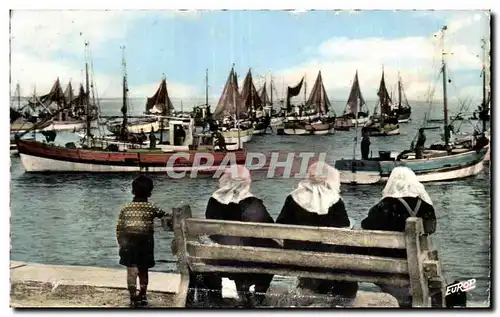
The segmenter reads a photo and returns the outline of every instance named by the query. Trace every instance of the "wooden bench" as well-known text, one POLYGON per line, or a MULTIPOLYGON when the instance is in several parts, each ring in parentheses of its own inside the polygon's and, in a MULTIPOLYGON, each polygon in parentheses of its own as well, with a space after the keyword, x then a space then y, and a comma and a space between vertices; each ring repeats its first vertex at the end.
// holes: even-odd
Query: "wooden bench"
POLYGON ((355 230, 321 227, 295 226, 285 225, 213 220, 192 217, 190 207, 187 205, 173 209, 173 224, 175 237, 172 246, 172 251, 177 255, 181 281, 176 301, 176 307, 184 307, 186 303, 190 279, 190 272, 221 273, 265 273, 290 276, 386 284, 411 287, 413 307, 441 307, 445 306, 444 297, 446 285, 436 251, 432 249, 430 237, 423 235, 423 226, 420 218, 407 218, 405 233, 381 231, 355 230), (269 238, 281 241, 285 239, 316 242, 341 246, 364 248, 381 248, 407 250, 407 259, 361 255, 357 254, 314 252, 297 250, 225 245, 202 242, 199 238, 206 235, 214 235, 265 238, 269 238), (233 266, 212 264, 214 260, 232 260, 250 262, 259 262, 258 266, 233 266))

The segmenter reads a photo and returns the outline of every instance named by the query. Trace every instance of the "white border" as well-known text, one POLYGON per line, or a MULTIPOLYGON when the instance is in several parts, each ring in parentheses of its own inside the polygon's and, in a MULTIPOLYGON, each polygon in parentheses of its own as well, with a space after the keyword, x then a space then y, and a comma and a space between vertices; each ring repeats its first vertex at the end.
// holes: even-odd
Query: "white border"
MULTIPOLYGON (((7 110, 9 103, 9 80, 7 76, 9 72, 9 20, 8 9, 78 9, 119 9, 255 9, 288 9, 295 8, 301 11, 309 9, 425 9, 431 8, 436 10, 451 9, 455 10, 476 9, 492 9, 494 12, 500 2, 491 0, 484 0, 443 2, 432 0, 422 0, 414 2, 391 0, 377 2, 370 0, 352 0, 341 3, 318 0, 299 1, 295 0, 281 1, 255 0, 251 1, 219 0, 206 1, 200 0, 156 1, 149 0, 95 1, 73 1, 51 0, 41 1, 11 0, 5 0, 1 2, 2 9, 0 17, 2 21, 1 37, 2 49, 2 56, 0 60, 2 64, 3 74, 0 78, 3 97, 1 123, 0 146, 2 166, 5 170, 4 176, 1 180, 1 202, 4 207, 0 209, 5 220, 1 222, 3 229, 3 240, 1 244, 1 253, 4 264, 3 268, 0 272, 3 286, 0 306, 2 311, 6 310, 7 315, 13 314, 13 309, 8 309, 9 301, 9 280, 8 269, 10 242, 8 235, 10 231, 9 206, 10 158, 7 154, 8 132, 9 124, 7 110)), ((313 311, 314 314, 331 314, 336 312, 324 311, 313 311)), ((494 121, 499 122, 500 111, 494 111, 495 116, 494 121)), ((164 314, 169 312, 159 311, 148 311, 148 314, 164 314)), ((349 311, 348 314, 359 315, 366 313, 361 311, 349 311)), ((89 312, 79 312, 84 315, 90 315, 100 313, 95 311, 89 312)), ((285 315, 291 313, 288 311, 281 311, 274 314, 285 315)), ((120 316, 133 313, 131 312, 119 311, 120 316)), ((206 314, 211 312, 204 311, 197 313, 206 314)), ((385 314, 385 311, 381 311, 377 314, 385 314)), ((73 312, 63 312, 63 314, 70 314, 73 312)), ((492 141, 496 143, 496 135, 492 141)), ((428 314, 429 310, 420 314, 428 314)), ((258 315, 258 311, 251 313, 258 315)), ((219 314, 218 310, 212 313, 219 314)), ((498 144, 493 144, 495 149, 498 144)), ((302 310, 301 314, 307 313, 302 310)), ((51 312, 44 312, 51 315, 51 312)), ((5 316, 3 312, 1 316, 5 316)))

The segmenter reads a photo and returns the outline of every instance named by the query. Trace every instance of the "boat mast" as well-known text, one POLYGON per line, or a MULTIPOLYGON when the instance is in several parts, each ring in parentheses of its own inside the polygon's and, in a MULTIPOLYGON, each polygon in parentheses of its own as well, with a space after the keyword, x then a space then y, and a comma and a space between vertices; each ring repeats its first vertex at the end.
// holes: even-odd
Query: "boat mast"
POLYGON ((123 117, 121 131, 121 136, 122 140, 124 140, 126 135, 127 121, 127 89, 128 91, 127 84, 127 75, 126 71, 125 52, 125 46, 122 46, 122 55, 123 77, 123 100, 122 111, 123 117))
POLYGON ((206 111, 208 111, 208 67, 206 70, 206 76, 205 80, 206 84, 206 94, 205 99, 206 111))
POLYGON ((447 25, 442 28, 441 36, 442 52, 442 57, 443 89, 443 100, 444 122, 444 129, 445 141, 445 145, 447 148, 449 141, 448 120, 448 111, 447 106, 448 108, 447 99, 447 84, 446 69, 444 46, 444 31, 448 30, 447 29, 447 25))
POLYGON ((398 72, 398 108, 401 109, 402 99, 402 94, 401 83, 401 79, 399 71, 398 72))
MULTIPOLYGON (((486 47, 486 42, 484 38, 482 40, 481 38, 483 54, 482 72, 483 82, 482 80, 483 87, 482 91, 483 95, 482 102, 481 112, 483 112, 483 116, 480 116, 484 118, 486 114, 487 116, 487 107, 488 107, 486 99, 486 47)), ((485 132, 486 130, 486 120, 482 120, 482 131, 485 132)))
MULTIPOLYGON (((90 105, 90 101, 89 96, 90 98, 89 82, 88 63, 87 58, 85 64, 86 80, 86 95, 85 99, 86 103, 86 112, 85 110, 86 116, 85 115, 86 122, 86 126, 85 135, 88 141, 91 135, 91 122, 90 105)), ((86 42, 85 45, 87 55, 88 57, 88 42, 86 42)), ((70 97, 71 95, 71 88, 70 90, 70 97)))
MULTIPOLYGON (((355 160, 356 151, 358 138, 358 116, 360 109, 360 101, 359 94, 356 98, 356 102, 355 125, 355 141, 353 149, 353 160, 355 160)), ((356 70, 356 75, 355 79, 357 79, 357 76, 358 70, 356 70)))
POLYGON ((19 81, 16 85, 17 96, 18 106, 18 110, 21 109, 21 97, 20 86, 19 81))
POLYGON ((236 96, 237 90, 235 84, 237 81, 237 77, 236 79, 234 68, 235 64, 233 63, 232 73, 233 79, 232 78, 231 84, 233 87, 233 104, 235 108, 235 115, 236 119, 235 122, 235 126, 237 130, 238 142, 237 141, 238 146, 238 150, 241 149, 241 145, 239 121, 239 107, 237 103, 236 102, 236 96))
POLYGON ((271 73, 270 84, 270 98, 271 108, 273 104, 273 80, 272 75, 271 73))
POLYGON ((304 111, 305 109, 306 101, 307 101, 306 97, 307 89, 307 78, 305 73, 304 88, 304 111))

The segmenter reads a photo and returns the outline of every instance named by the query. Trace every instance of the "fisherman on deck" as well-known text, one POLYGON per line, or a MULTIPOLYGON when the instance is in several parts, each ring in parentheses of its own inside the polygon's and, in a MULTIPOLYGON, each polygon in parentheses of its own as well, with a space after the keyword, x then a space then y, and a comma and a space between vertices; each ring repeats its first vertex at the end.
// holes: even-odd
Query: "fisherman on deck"
POLYGON ((153 130, 152 128, 149 134, 150 149, 155 149, 156 147, 156 136, 153 130))
POLYGON ((445 134, 442 135, 442 141, 446 143, 446 139, 445 135, 447 134, 448 138, 448 144, 445 144, 446 149, 451 148, 454 146, 454 134, 453 136, 454 130, 453 125, 450 124, 445 130, 445 134))
MULTIPOLYGON (((436 217, 432 201, 425 189, 413 171, 406 167, 395 167, 392 171, 383 192, 383 197, 381 201, 370 209, 367 217, 361 223, 362 228, 368 230, 375 230, 405 232, 406 218, 411 217, 418 217, 423 219, 423 223, 424 231, 426 235, 434 233, 436 229, 436 217)), ((383 291, 389 293, 397 299, 400 307, 412 307, 412 299, 409 287, 398 287, 394 286, 377 284, 383 291)), ((378 256, 386 256, 406 258, 406 250, 393 250, 372 248, 369 255, 378 256)))
POLYGON ((139 138, 139 142, 142 144, 146 139, 147 141, 147 137, 143 129, 141 128, 139 138))
MULTIPOLYGON (((223 175, 219 180, 219 188, 214 192, 207 205, 205 215, 207 219, 212 219, 249 222, 274 223, 273 219, 268 212, 262 201, 256 197, 250 192, 251 178, 249 170, 245 167, 241 165, 233 165, 223 175)), ((223 276, 216 274, 204 274, 198 277, 198 284, 196 287, 209 290, 208 296, 213 300, 222 300, 222 282, 221 277, 226 277, 234 280, 238 293, 243 293, 248 294, 250 287, 255 285, 255 294, 253 303, 248 302, 245 304, 260 305, 265 299, 265 295, 274 275, 266 274, 224 274, 223 276)), ((278 243, 273 240, 254 238, 235 237, 225 236, 211 236, 210 238, 217 243, 228 245, 250 246, 274 248, 279 248, 278 243)), ((242 263, 239 265, 244 266, 251 263, 242 263)))
POLYGON ((227 151, 227 149, 224 136, 223 137, 222 133, 217 131, 217 132, 214 133, 215 139, 215 146, 218 146, 220 151, 227 151))
POLYGON ((415 147, 415 151, 416 159, 422 159, 423 157, 423 152, 426 139, 426 138, 423 127, 419 129, 419 134, 415 147))
POLYGON ((370 139, 367 132, 366 128, 363 127, 362 130, 362 134, 361 149, 362 159, 365 160, 369 160, 370 144, 371 144, 370 139))
MULTIPOLYGON (((350 223, 343 200, 340 195, 340 176, 338 170, 322 162, 317 162, 310 166, 307 173, 307 179, 301 181, 298 186, 286 199, 276 223, 292 225, 300 225, 318 227, 327 227, 350 228, 350 223)), ((299 278, 298 288, 301 292, 325 294, 342 297, 342 301, 355 299, 358 288, 357 282, 335 281, 306 278, 299 278)), ((284 240, 284 249, 305 250, 327 252, 341 252, 342 247, 329 245, 316 242, 309 242, 284 240)))

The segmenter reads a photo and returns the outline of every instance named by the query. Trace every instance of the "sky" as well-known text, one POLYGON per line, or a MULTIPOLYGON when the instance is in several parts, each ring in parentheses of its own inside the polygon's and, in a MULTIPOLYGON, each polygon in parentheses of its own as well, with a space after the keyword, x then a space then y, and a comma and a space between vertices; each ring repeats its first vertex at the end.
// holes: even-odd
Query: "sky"
POLYGON ((428 100, 431 87, 436 86, 434 98, 441 97, 441 82, 437 79, 441 56, 439 31, 446 24, 445 49, 450 82, 448 93, 450 99, 480 99, 482 81, 480 75, 482 64, 481 38, 490 39, 490 17, 488 11, 246 11, 25 11, 13 10, 11 18, 11 92, 19 82, 23 95, 29 95, 35 87, 38 94, 47 93, 57 76, 65 87, 70 79, 74 88, 84 79, 85 41, 89 42, 96 85, 100 97, 120 97, 122 93, 122 45, 125 49, 130 97, 145 98, 154 94, 164 73, 172 99, 205 99, 205 72, 208 68, 209 98, 213 102, 218 100, 233 63, 241 84, 250 67, 258 89, 272 78, 279 99, 287 85, 296 85, 305 74, 308 89, 312 88, 319 70, 330 100, 346 100, 356 71, 359 77, 362 92, 366 100, 375 100, 383 68, 389 90, 396 89, 398 71, 403 81, 407 98, 411 100, 428 100))

